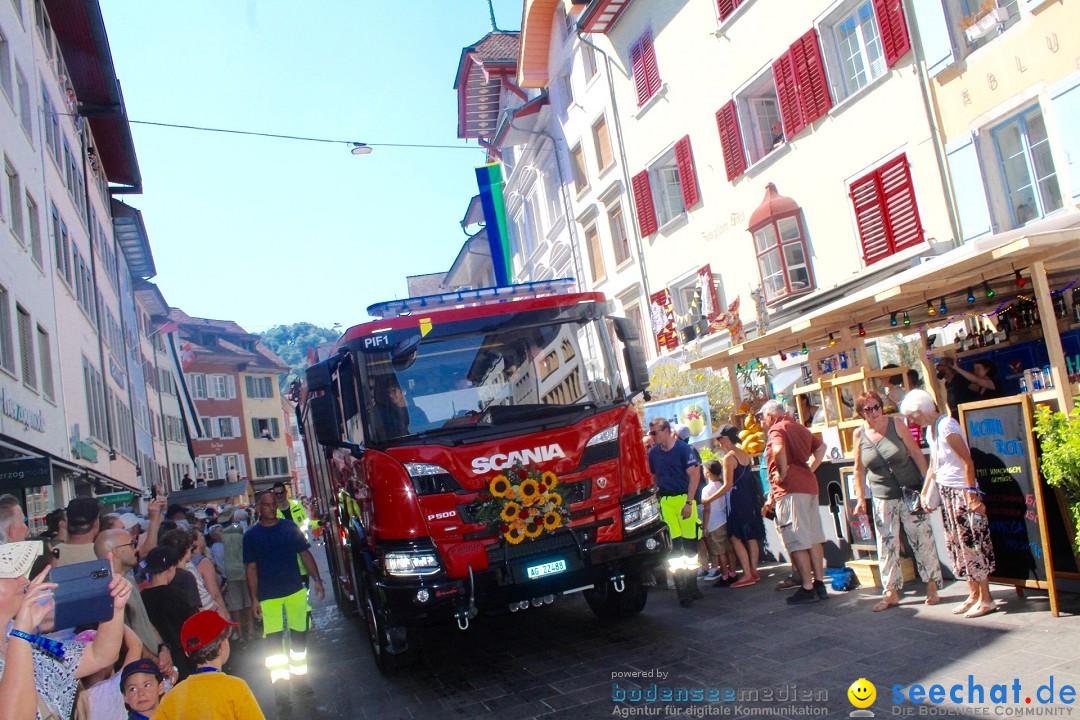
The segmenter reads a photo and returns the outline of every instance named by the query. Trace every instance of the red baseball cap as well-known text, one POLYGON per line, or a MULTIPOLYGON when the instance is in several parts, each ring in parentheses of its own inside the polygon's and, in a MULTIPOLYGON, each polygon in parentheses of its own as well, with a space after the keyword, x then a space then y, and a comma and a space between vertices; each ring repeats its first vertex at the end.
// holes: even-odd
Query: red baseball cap
POLYGON ((181 629, 181 639, 184 652, 189 654, 203 648, 218 639, 228 627, 236 627, 237 623, 226 621, 223 617, 213 610, 206 610, 197 613, 186 620, 181 629))

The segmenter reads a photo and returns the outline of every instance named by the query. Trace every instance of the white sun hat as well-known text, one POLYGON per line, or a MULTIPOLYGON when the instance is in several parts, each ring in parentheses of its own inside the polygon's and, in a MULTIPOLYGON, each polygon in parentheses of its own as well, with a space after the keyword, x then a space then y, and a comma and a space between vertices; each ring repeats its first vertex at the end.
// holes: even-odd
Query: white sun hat
POLYGON ((42 553, 43 547, 41 541, 24 541, 19 542, 0 544, 0 579, 27 577, 35 559, 42 553))

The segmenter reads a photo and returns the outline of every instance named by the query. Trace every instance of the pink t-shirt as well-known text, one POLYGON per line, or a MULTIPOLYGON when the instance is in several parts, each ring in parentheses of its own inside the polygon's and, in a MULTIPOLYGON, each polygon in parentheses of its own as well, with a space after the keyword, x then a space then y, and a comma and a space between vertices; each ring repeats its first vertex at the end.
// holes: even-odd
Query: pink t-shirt
POLYGON ((822 445, 822 441, 803 426, 790 417, 784 417, 773 424, 768 432, 768 439, 773 452, 767 453, 769 478, 777 469, 774 456, 778 446, 783 446, 786 454, 787 466, 787 474, 784 480, 773 484, 775 497, 779 498, 791 493, 800 493, 818 496, 819 490, 817 478, 809 468, 807 462, 817 448, 822 445))

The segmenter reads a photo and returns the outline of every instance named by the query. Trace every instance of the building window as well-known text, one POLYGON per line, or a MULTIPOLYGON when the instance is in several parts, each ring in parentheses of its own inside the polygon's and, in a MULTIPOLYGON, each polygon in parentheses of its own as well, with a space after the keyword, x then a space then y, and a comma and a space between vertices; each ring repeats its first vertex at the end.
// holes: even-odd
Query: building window
POLYGON ((620 266, 631 257, 630 245, 624 220, 621 202, 617 200, 613 206, 608 210, 607 215, 610 235, 611 237, 616 266, 620 266))
POLYGON ((235 398, 235 381, 231 375, 218 374, 206 375, 207 381, 206 391, 208 399, 231 399, 235 398))
POLYGON ((800 216, 767 218, 767 223, 752 231, 762 285, 767 304, 792 295, 802 293, 814 289, 808 262, 808 253, 800 216))
POLYGON ((780 107, 773 71, 766 71, 753 81, 735 97, 743 146, 746 150, 751 166, 785 141, 784 128, 781 120, 780 107))
POLYGON ((51 216, 54 241, 54 252, 57 270, 67 285, 71 287, 73 280, 70 250, 71 248, 66 224, 60 219, 57 209, 54 204, 51 208, 51 216))
POLYGON ((227 439, 240 437, 240 426, 239 419, 234 417, 217 417, 214 426, 215 433, 213 437, 227 439))
POLYGON ((187 376, 190 381, 192 395, 194 399, 207 399, 206 376, 200 373, 194 373, 187 376))
POLYGON ((587 226, 584 231, 587 250, 590 264, 591 276, 593 283, 599 282, 605 279, 606 275, 599 233, 597 227, 594 223, 587 226))
POLYGON ((280 437, 279 423, 277 418, 253 418, 252 423, 253 437, 261 439, 276 439, 280 437))
POLYGON ((0 285, 0 367, 14 374, 14 342, 12 333, 10 303, 9 292, 0 285))
POLYGON ((26 215, 26 219, 28 227, 28 238, 31 255, 36 264, 41 268, 43 261, 42 253, 41 236, 40 217, 37 204, 28 192, 25 197, 26 215))
POLYGON ((34 354, 34 328, 28 311, 18 305, 16 307, 18 331, 20 347, 21 370, 23 383, 28 387, 37 389, 37 371, 34 354))
POLYGON ((205 456, 198 458, 197 462, 200 473, 205 480, 213 480, 217 478, 217 458, 214 456, 205 456))
POLYGON ((639 228, 643 237, 650 235, 700 201, 700 197, 689 137, 685 136, 648 168, 631 179, 638 213, 639 228))
POLYGON ((16 64, 15 74, 18 96, 18 101, 19 115, 21 124, 28 136, 33 137, 32 115, 33 111, 31 105, 28 83, 22 69, 16 64))
POLYGON ((718 9, 720 22, 723 22, 729 18, 740 5, 744 4, 748 0, 718 0, 718 9))
POLYGON ((55 398, 55 392, 51 352, 51 344, 49 334, 40 326, 37 327, 38 345, 38 350, 42 388, 45 397, 51 400, 55 398))
POLYGON ((637 95, 638 105, 642 106, 662 88, 651 31, 646 31, 631 47, 629 53, 637 95))
POLYGON ((612 165, 613 161, 613 154, 605 117, 601 116, 592 126, 592 133, 597 163, 599 173, 602 173, 612 165))
POLYGON ((245 389, 249 398, 273 399, 274 395, 273 379, 269 377, 265 377, 245 376, 245 389))
POLYGON ((574 103, 574 99, 571 75, 571 71, 569 68, 559 76, 557 83, 559 104, 558 107, 563 117, 567 115, 569 109, 574 103))
POLYGON ((580 195, 589 185, 588 181, 587 168, 584 154, 580 143, 570 149, 571 166, 575 191, 580 195))
POLYGON ((924 236, 906 154, 902 154, 850 184, 849 192, 853 205, 864 261, 868 265, 888 257, 897 252, 923 242, 924 236))
POLYGON ((10 227, 13 234, 17 237, 19 241, 25 243, 24 234, 22 191, 19 175, 9 159, 5 158, 5 168, 8 184, 8 194, 7 203, 10 216, 10 227))
POLYGON ((881 2, 877 0, 850 0, 842 3, 821 22, 820 29, 825 61, 828 65, 833 96, 839 102, 852 95, 885 73, 912 48, 901 2, 881 2))
POLYGON ((88 430, 89 436, 102 442, 108 438, 108 426, 106 418, 104 387, 100 372, 83 355, 82 360, 89 425, 88 430))
POLYGON ((596 51, 590 44, 583 42, 581 46, 582 65, 586 82, 592 79, 597 73, 597 64, 596 51))
POLYGON ((545 198, 548 217, 548 227, 553 229, 563 217, 563 211, 561 197, 561 185, 554 159, 550 159, 546 164, 542 172, 545 198))
POLYGON ((12 84, 12 70, 11 47, 6 37, 0 32, 0 87, 10 100, 14 99, 12 84))
POLYGON ((254 458, 255 470, 256 477, 284 476, 289 474, 288 457, 272 457, 270 458, 254 458))
POLYGON ((992 135, 1013 226, 1018 227, 1061 208, 1063 202, 1041 108, 1036 106, 1012 118, 992 131, 992 135))

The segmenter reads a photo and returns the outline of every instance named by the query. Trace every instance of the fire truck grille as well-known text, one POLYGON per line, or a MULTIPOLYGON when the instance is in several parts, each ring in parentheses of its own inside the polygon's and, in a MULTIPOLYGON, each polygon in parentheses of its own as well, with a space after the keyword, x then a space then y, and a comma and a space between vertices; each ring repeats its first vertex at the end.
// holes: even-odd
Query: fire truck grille
POLYGON ((546 554, 569 548, 576 548, 576 543, 572 535, 568 532, 561 532, 549 535, 545 535, 537 539, 517 545, 506 545, 506 559, 511 560, 531 555, 546 554))

